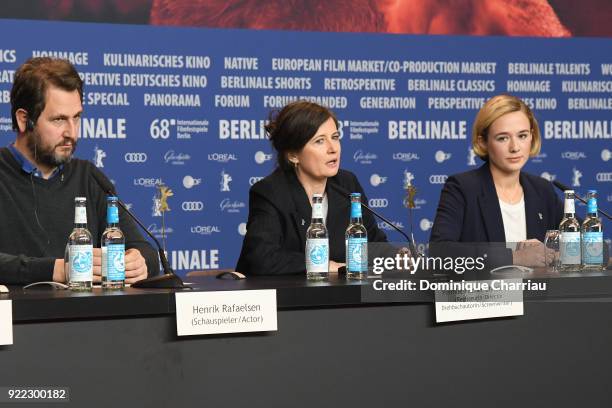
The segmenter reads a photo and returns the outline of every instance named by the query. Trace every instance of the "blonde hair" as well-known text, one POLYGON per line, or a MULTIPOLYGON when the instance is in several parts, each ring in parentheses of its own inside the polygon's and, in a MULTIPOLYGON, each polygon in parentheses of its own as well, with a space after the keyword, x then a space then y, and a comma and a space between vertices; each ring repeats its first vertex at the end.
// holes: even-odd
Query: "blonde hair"
POLYGON ((480 136, 485 141, 487 140, 489 129, 492 123, 502 116, 506 114, 519 111, 524 113, 529 120, 532 137, 530 153, 530 158, 536 155, 540 152, 541 146, 541 136, 538 124, 532 111, 522 100, 517 97, 507 94, 502 94, 493 97, 485 103, 476 116, 472 132, 472 147, 476 155, 484 160, 488 160, 488 153, 487 149, 477 142, 480 136))

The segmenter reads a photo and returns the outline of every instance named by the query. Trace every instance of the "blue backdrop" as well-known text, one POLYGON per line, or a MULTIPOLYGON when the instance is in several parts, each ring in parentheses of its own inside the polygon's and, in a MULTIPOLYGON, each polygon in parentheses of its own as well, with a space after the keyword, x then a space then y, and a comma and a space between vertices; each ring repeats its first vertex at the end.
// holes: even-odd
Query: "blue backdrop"
MULTIPOLYGON (((593 38, 547 39, 528 38, 431 36, 201 29, 2 20, 0 27, 0 136, 4 145, 12 142, 9 96, 13 71, 32 55, 49 55, 69 58, 85 79, 85 112, 76 156, 92 161, 114 180, 121 196, 144 221, 155 235, 161 236, 162 222, 157 206, 157 185, 164 183, 175 193, 168 201, 171 211, 165 215, 166 244, 171 264, 182 274, 189 270, 233 267, 238 257, 248 211, 248 191, 251 185, 274 169, 274 159, 262 127, 269 112, 296 98, 310 98, 334 109, 342 124, 342 166, 357 174, 372 204, 401 227, 410 229, 407 210, 402 206, 404 178, 409 177, 418 190, 413 229, 418 242, 427 243, 441 188, 446 176, 481 164, 470 150, 470 133, 475 113, 487 98, 506 91, 524 98, 534 109, 543 133, 543 151, 526 166, 528 171, 573 185, 579 193, 595 187, 600 193, 600 205, 606 209, 612 201, 612 143, 612 40, 593 38)), ((390 239, 400 239, 391 231, 390 239)))

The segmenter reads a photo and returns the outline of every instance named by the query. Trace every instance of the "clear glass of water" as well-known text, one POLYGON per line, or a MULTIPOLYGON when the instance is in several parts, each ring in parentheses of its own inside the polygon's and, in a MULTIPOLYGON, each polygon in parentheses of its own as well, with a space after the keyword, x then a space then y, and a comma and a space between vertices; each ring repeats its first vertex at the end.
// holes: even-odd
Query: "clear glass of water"
POLYGON ((548 230, 546 233, 544 243, 545 251, 546 267, 548 272, 558 272, 560 259, 559 257, 560 239, 560 234, 559 230, 548 230))

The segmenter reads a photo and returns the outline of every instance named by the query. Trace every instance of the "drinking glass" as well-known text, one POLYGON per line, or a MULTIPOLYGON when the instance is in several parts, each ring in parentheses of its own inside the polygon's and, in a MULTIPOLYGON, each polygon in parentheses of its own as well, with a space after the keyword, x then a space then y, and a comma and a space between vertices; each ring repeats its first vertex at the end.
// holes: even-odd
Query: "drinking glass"
POLYGON ((546 268, 548 272, 558 272, 559 268, 559 264, 560 260, 559 255, 560 241, 559 243, 560 235, 559 230, 548 230, 546 233, 544 242, 545 252, 546 268))

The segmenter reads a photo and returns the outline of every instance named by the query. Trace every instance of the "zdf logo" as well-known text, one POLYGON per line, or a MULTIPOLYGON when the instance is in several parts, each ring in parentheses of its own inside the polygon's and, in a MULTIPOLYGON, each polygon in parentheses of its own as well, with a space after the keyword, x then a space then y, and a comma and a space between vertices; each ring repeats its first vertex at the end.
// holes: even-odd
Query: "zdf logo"
POLYGON ((181 207, 183 211, 202 211, 204 206, 202 201, 186 201, 182 203, 181 207))
POLYGON ((427 231, 433 227, 433 222, 426 218, 421 219, 421 220, 419 224, 422 231, 427 231))
POLYGON ((446 181, 448 177, 447 175, 430 175, 429 180, 430 183, 433 184, 444 184, 446 181))
POLYGON ((147 161, 147 155, 146 153, 138 152, 129 152, 124 155, 125 162, 130 163, 143 163, 147 161))
POLYGON ((373 208, 387 208, 388 206, 388 199, 384 198, 373 198, 368 200, 368 205, 373 208))
POLYGON ((376 187, 386 182, 387 181, 387 177, 383 177, 377 174, 372 174, 370 178, 370 182, 372 186, 376 187))

